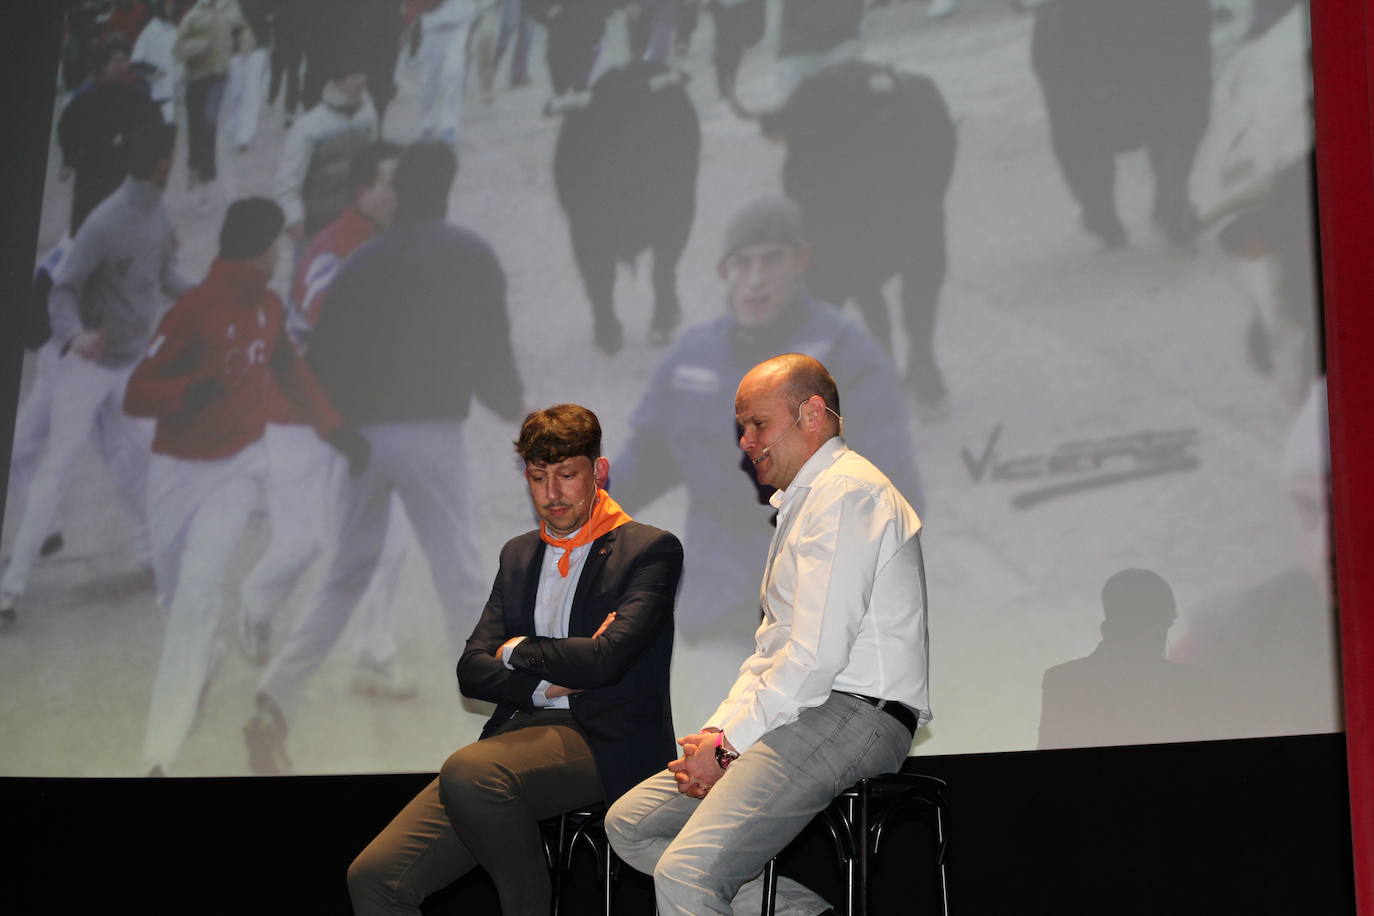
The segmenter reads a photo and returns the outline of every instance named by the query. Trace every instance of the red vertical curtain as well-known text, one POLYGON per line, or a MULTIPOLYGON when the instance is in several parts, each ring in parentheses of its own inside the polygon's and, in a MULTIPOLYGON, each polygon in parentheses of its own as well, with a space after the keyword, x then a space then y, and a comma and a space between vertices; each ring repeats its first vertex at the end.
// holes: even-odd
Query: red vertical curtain
POLYGON ((1374 916, 1374 84, 1371 80, 1374 17, 1365 0, 1312 0, 1318 208, 1325 314, 1332 463, 1333 524, 1340 624, 1357 904, 1360 916, 1374 916))

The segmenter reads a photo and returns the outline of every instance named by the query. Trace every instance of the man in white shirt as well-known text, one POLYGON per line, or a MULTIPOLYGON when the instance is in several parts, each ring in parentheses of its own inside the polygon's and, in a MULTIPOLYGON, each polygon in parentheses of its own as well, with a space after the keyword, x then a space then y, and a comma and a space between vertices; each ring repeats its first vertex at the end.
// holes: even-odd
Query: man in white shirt
MULTIPOLYGON (((754 367, 738 385, 735 403, 741 448, 755 465, 760 482, 779 488, 771 500, 779 513, 760 592, 763 620, 755 635, 755 647, 725 699, 697 732, 678 739, 684 755, 622 797, 607 814, 606 829, 618 854, 637 869, 654 875, 659 913, 692 915, 756 911, 761 868, 840 792, 859 779, 900 768, 918 726, 929 721, 925 592, 917 515, 885 475, 844 444, 838 394, 828 370, 810 356, 785 353, 754 367)), ((778 913, 815 914, 826 911, 825 902, 795 882, 779 881, 778 913)))

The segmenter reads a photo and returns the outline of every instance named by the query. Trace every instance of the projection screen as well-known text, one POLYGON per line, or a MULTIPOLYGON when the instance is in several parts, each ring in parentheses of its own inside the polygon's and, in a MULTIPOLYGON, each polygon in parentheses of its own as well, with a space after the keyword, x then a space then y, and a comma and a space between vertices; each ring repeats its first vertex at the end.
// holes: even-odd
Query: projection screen
MULTIPOLYGON (((373 97, 395 80, 379 133, 398 145, 433 135, 454 143, 460 163, 447 214, 489 242, 504 271, 509 336, 525 408, 577 401, 600 415, 613 495, 639 520, 677 532, 686 546, 673 665, 675 727, 683 734, 703 724, 750 648, 773 512, 738 462, 732 395, 743 371, 775 352, 810 352, 837 376, 848 442, 897 481, 924 521, 934 721, 918 735, 913 754, 948 754, 1329 732, 1341 728, 1327 530, 1328 466, 1312 196, 1308 8, 1285 0, 966 0, 942 17, 921 2, 754 0, 681 5, 673 31, 619 2, 525 3, 528 85, 510 85, 521 29, 502 1, 447 0, 462 13, 453 29, 415 30, 412 5, 339 1, 355 12, 314 21, 305 55, 303 93, 319 92, 338 55, 383 62, 369 79, 373 97), (808 294, 844 315, 843 332, 816 337, 787 312, 764 329, 743 329, 728 308, 718 267, 726 224, 751 199, 785 192, 802 202, 812 254, 808 294), (620 104, 610 93, 634 56, 651 60, 649 91, 620 104), (595 321, 588 291, 608 282, 621 337, 595 321), (573 246, 605 251, 615 276, 586 282, 573 246), (633 203, 686 177, 689 190, 642 217, 633 203), (600 38, 567 34, 572 14, 605 19, 600 38), (640 254, 613 251, 628 222, 639 235, 640 254), (355 34, 379 5, 386 27, 355 34), (576 225, 560 200, 582 201, 576 225)), ((189 663, 204 686, 171 773, 186 776, 250 774, 242 730, 273 659, 316 598, 337 527, 330 494, 348 481, 341 462, 309 462, 321 444, 274 436, 263 441, 283 471, 252 478, 242 534, 172 552, 178 564, 228 564, 211 654, 188 660, 169 650, 157 576, 143 540, 176 541, 129 481, 142 472, 149 493, 171 485, 148 460, 151 426, 122 414, 122 393, 111 390, 73 426, 78 354, 56 336, 26 355, 3 531, 10 622, 0 635, 1 776, 141 776, 158 667, 189 663), (266 665, 250 653, 239 621, 268 573, 290 568, 271 594, 266 665), (24 525, 41 548, 24 577, 11 573, 24 525)), ((382 559, 355 606, 329 610, 340 633, 317 668, 300 677, 287 746, 293 774, 427 771, 477 735, 490 708, 457 695, 453 664, 483 605, 502 543, 536 524, 512 442, 518 426, 474 399, 451 456, 482 581, 458 606, 439 601, 434 583, 454 545, 422 544, 401 501, 392 502, 382 559)), ((278 47, 233 56, 218 107, 214 181, 190 179, 188 105, 188 80, 167 103, 179 137, 165 199, 187 279, 207 275, 229 201, 289 194, 292 168, 287 85, 269 100, 278 47)), ((97 18, 72 27, 60 62, 38 257, 67 242, 74 189, 56 125, 82 89, 81 47, 115 27, 97 18)), ((303 241, 282 241, 273 287, 286 300, 303 241)))

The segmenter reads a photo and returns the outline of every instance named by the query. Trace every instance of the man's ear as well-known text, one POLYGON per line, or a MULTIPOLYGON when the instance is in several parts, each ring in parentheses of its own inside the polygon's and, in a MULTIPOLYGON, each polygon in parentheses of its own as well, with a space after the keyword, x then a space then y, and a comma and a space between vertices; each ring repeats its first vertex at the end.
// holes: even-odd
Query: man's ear
POLYGON ((606 487, 609 479, 610 463, 608 458, 603 456, 597 458, 594 463, 594 478, 596 486, 603 489, 606 487))

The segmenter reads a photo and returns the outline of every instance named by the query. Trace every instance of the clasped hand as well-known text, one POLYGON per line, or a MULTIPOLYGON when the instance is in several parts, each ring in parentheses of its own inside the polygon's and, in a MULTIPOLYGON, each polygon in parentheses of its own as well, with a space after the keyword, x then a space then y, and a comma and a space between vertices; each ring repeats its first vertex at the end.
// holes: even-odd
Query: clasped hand
POLYGON ((703 798, 724 772, 715 759, 715 746, 720 737, 719 732, 701 732, 679 738, 677 743, 683 748, 683 756, 669 763, 667 769, 673 773, 680 793, 696 798, 703 798))

